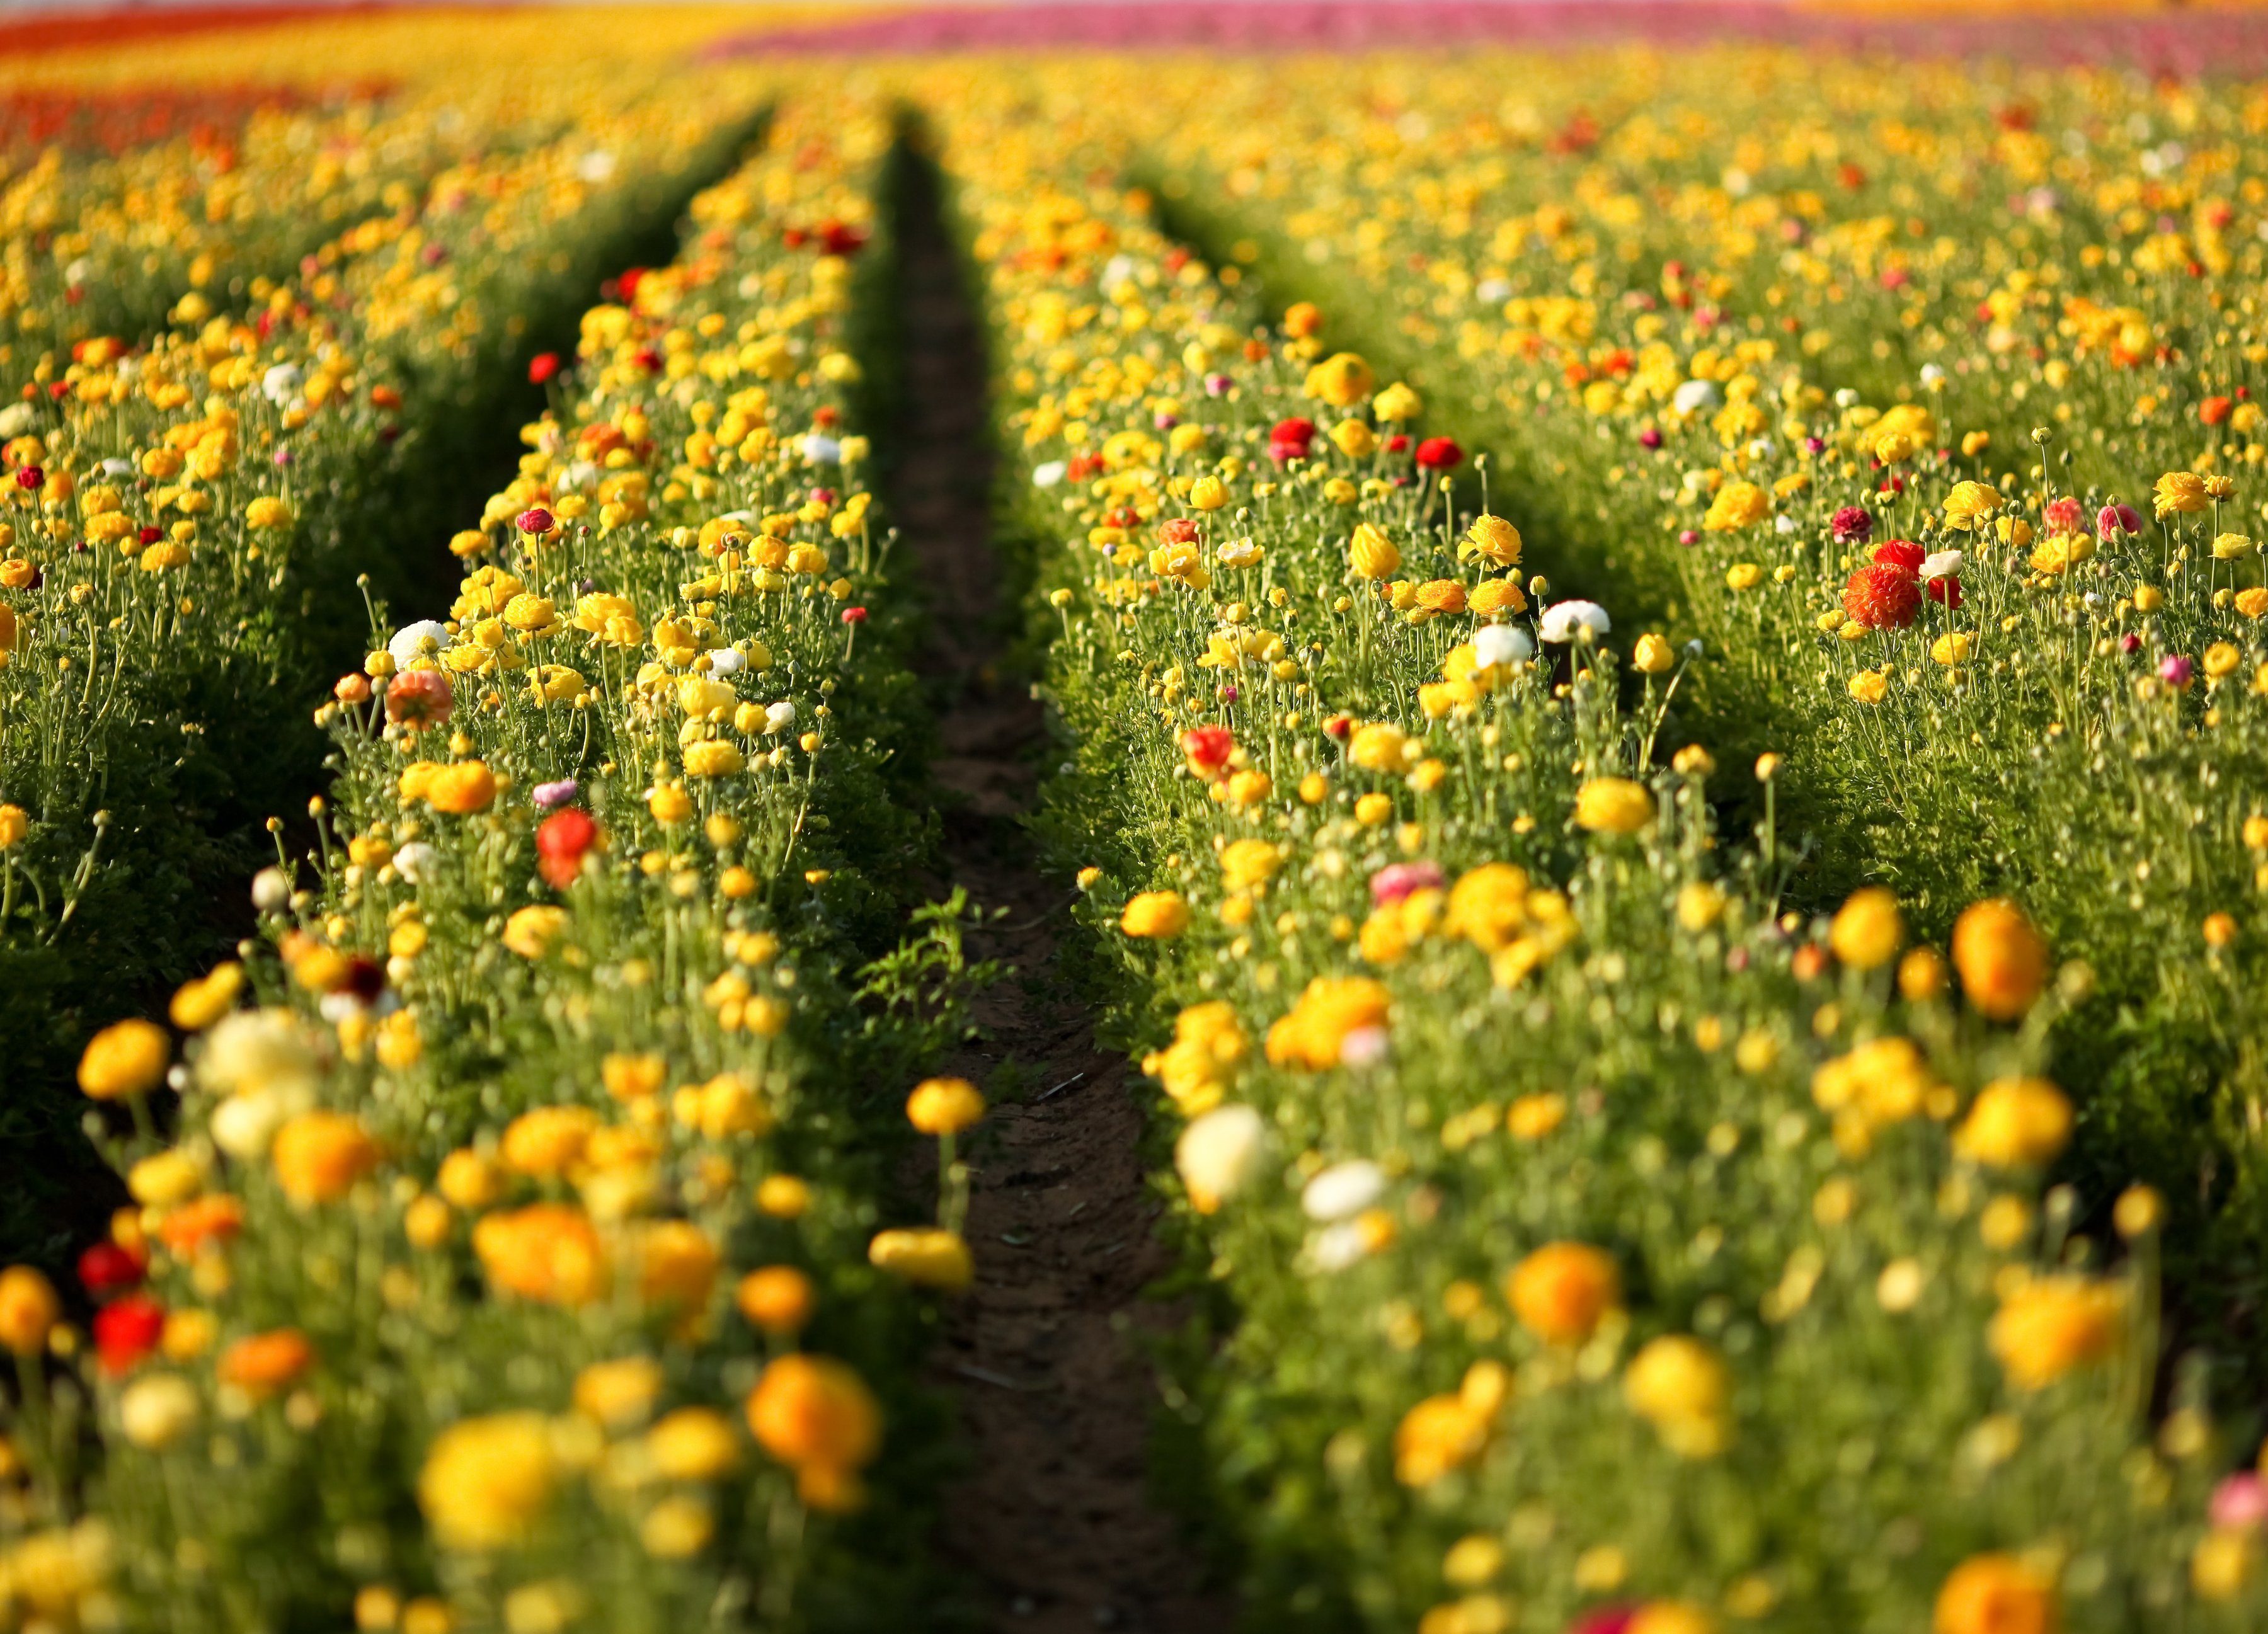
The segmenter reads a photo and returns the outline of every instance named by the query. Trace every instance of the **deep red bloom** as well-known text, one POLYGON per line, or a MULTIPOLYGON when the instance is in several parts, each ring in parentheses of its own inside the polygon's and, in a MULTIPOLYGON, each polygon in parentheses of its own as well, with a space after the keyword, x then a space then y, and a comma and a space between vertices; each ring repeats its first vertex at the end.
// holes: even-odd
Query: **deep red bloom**
POLYGON ((1418 445, 1415 457, 1417 465, 1422 469, 1447 471, 1461 464, 1464 458, 1463 451, 1454 440, 1447 437, 1435 437, 1425 439, 1418 445))
POLYGON ((578 877, 585 857, 599 839, 599 828, 593 817, 579 808, 565 807, 547 817, 537 829, 536 843, 539 854, 538 871, 547 883, 563 890, 578 877))
POLYGON ((1872 559, 1875 563, 1918 577, 1927 555, 1920 545, 1905 540, 1889 540, 1875 548, 1872 559))
POLYGON ((103 1370, 114 1375, 123 1374, 155 1349, 164 1333, 166 1309, 153 1298, 145 1293, 133 1293, 114 1301, 97 1312, 91 1325, 103 1370))
POLYGON ((820 229, 820 244, 824 253, 830 255, 845 257, 856 254, 867 241, 867 234, 862 230, 831 219, 820 229))
POLYGON ((1874 527, 1874 519, 1869 512, 1860 506, 1848 505, 1840 508, 1834 513, 1830 522, 1832 539, 1838 544, 1863 542, 1871 537, 1874 527))
POLYGON ((34 464, 23 466, 17 473, 16 480, 18 486, 24 489, 35 491, 44 485, 45 474, 41 467, 34 464))
POLYGON ((556 519, 551 512, 541 506, 535 506, 521 512, 515 520, 519 532, 532 535, 548 534, 555 525, 556 519))
POLYGON ((1842 596, 1845 615, 1853 622, 1867 629, 1906 628, 1915 621, 1922 598, 1919 582, 1913 574, 1896 567, 1878 566, 1863 567, 1852 573, 1842 596))
POLYGON ((1182 735, 1180 744, 1192 769, 1207 775, 1217 773, 1226 765, 1235 747, 1233 733, 1226 727, 1204 726, 1191 729, 1182 735))
POLYGON ((163 535, 160 529, 153 526, 145 526, 137 530, 137 541, 144 546, 156 543, 163 535))
POLYGON ((1344 740, 1350 737, 1353 724, 1351 717, 1344 714, 1338 714, 1327 718, 1322 724, 1322 728, 1326 734, 1336 740, 1344 740))
POLYGON ((1962 604, 1962 594, 1958 577, 1948 575, 1928 581, 1926 587, 1930 599, 1945 606, 1950 610, 1957 610, 1962 604))
POLYGON ((90 1247, 79 1257, 77 1269, 81 1284, 90 1296, 99 1301, 139 1284, 146 1275, 147 1257, 109 1240, 90 1247))
POLYGON ((530 383, 540 385, 548 383, 558 374, 562 366, 559 354, 550 351, 538 353, 530 360, 527 372, 530 383))
POLYGON ((1277 422, 1270 429, 1269 435, 1269 452, 1270 458, 1279 463, 1292 459, 1307 457, 1316 430, 1314 422, 1303 416, 1294 416, 1277 422))
POLYGON ((869 615, 868 609, 862 606, 845 607, 841 614, 841 621, 847 625, 857 625, 866 622, 869 615))
POLYGON ((1408 450, 1410 445, 1410 438, 1406 434, 1396 433, 1388 438, 1385 444, 1386 450, 1390 453, 1400 453, 1408 450))

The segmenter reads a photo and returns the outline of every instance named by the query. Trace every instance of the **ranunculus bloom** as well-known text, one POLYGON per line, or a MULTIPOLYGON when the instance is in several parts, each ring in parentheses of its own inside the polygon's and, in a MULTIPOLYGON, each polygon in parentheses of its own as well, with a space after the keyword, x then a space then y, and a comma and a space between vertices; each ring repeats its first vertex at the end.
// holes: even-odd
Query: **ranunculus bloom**
POLYGON ((446 725, 453 710, 453 690, 447 677, 437 670, 404 670, 393 676, 385 693, 387 718, 417 730, 446 725))
POLYGON ((585 855, 599 840, 599 827, 587 813, 572 807, 554 812, 537 828, 538 872, 546 882, 563 890, 578 876, 585 855))

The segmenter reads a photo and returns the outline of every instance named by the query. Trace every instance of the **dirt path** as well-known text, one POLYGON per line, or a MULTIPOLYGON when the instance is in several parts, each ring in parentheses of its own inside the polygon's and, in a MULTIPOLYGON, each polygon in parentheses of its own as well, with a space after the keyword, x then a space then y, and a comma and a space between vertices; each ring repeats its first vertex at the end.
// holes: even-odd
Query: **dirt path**
POLYGON ((906 423, 890 499, 932 601, 928 668, 940 696, 940 753, 932 769, 950 801, 944 814, 946 868, 981 907, 1008 911, 972 939, 971 956, 1005 960, 1016 968, 978 1006, 985 1037, 941 1067, 986 1086, 1012 1060, 1025 1098, 994 1108, 973 1150, 973 1194, 968 1231, 977 1266, 976 1286, 953 1307, 932 1375, 955 1395, 972 1458, 968 1476, 946 1498, 940 1544, 980 1580, 990 1626, 1038 1634, 1118 1629, 1138 1634, 1210 1634, 1232 1623, 1225 1605, 1201 1586, 1198 1561, 1146 1491, 1146 1446, 1156 1386, 1130 1341, 1136 1326, 1172 1317, 1138 1296, 1167 1266, 1138 1152, 1144 1115, 1125 1058, 1096 1049, 1092 1011, 1053 973, 1070 885, 1042 876, 1020 817, 1031 802, 1044 722, 1025 681, 995 669, 1006 610, 989 537, 989 458, 983 342, 939 214, 933 177, 917 168, 897 228, 903 266, 906 423))

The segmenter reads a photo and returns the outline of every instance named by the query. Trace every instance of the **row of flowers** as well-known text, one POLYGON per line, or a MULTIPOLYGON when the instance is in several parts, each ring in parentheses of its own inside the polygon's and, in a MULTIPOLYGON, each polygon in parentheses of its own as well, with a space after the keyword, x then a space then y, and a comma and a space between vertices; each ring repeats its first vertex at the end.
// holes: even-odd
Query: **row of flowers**
POLYGON ((1745 784, 1768 810, 1788 765, 1683 743, 1672 698, 1695 683, 1695 655, 1533 575, 1513 496, 1476 493, 1461 446, 1427 430, 1423 394, 1336 342, 1337 319, 1305 304, 1267 328, 1223 272, 1160 234, 1146 195, 1116 183, 1159 125, 1212 128, 1198 69, 1164 98, 1148 73, 1088 64, 970 79, 914 74, 908 92, 933 111, 995 322, 1003 427, 1036 562, 1035 621, 1052 637, 1049 692, 1074 748, 1049 794, 1049 829, 1079 859, 1096 934, 1123 950, 1127 1007, 1160 1034, 1145 1063, 1171 1106, 1191 1277, 1234 1322, 1180 1380, 1256 1608, 1281 1626, 1685 1631, 1738 1623, 1982 1630, 2242 1626, 2258 1614, 2263 1488, 2183 1368, 2157 1425, 2159 1194, 2134 1187, 2098 1226, 2045 1174, 2073 1137, 2073 1105, 2046 1074, 2050 1034, 2088 994, 2088 969, 2005 898, 1970 904, 1945 952, 1913 938, 1897 896, 1875 887, 1815 919, 1789 909, 1780 851, 1719 843, 1712 796, 1745 784))
MULTIPOLYGON (((928 1036, 880 1032, 855 1009, 860 915, 922 838, 887 781, 909 693, 887 618, 860 644, 887 542, 865 490, 856 336, 873 185, 890 136, 880 102, 848 90, 787 104, 744 169, 696 198, 681 256, 587 313, 556 411, 525 427, 521 472, 455 541, 465 575, 448 615, 386 629, 318 713, 337 756, 312 880, 279 865, 254 882, 264 945, 181 987, 165 1025, 127 1020, 95 1036, 78 1067, 85 1094, 130 1109, 136 1131, 105 1141, 136 1199, 78 1268, 97 1314, 81 1335, 33 1270, 0 1274, 0 1338, 24 1360, 27 1400, 11 1442, 0 1616, 218 1630, 319 1622, 416 1634, 490 1629, 866 1626, 908 1610, 872 1556, 902 1498, 879 1460, 919 1462, 920 1438, 884 1407, 917 1344, 896 1284, 967 1280, 954 1225, 877 1232, 869 1073, 903 1077, 928 1036), (69 1518, 82 1417, 104 1446, 85 1514, 69 1518), (150 1102, 167 1084, 180 1092, 180 1127, 159 1135, 150 1102)), ((917 1130, 952 1142, 983 1109, 969 1086, 940 1081, 902 1103, 917 1130)), ((952 975, 950 921, 909 962, 925 982, 952 975)))
MULTIPOLYGON (((568 325, 624 244, 670 219, 699 179, 722 168, 762 90, 744 75, 681 87, 564 95, 540 121, 555 137, 437 168, 405 206, 350 225, 284 279, 248 281, 249 311, 214 312, 192 290, 173 326, 144 342, 91 339, 0 417, 0 938, 11 975, 0 996, 0 1035, 25 1093, 26 1170, 48 1174, 71 1136, 67 1072, 88 1024, 108 1019, 157 983, 179 980, 225 945, 204 904, 259 865, 261 820, 303 802, 325 751, 298 697, 359 646, 365 595, 398 598, 431 566, 463 499, 467 453, 495 439, 490 419, 532 392, 522 374, 534 325, 568 325)), ((53 1192, 33 1185, 9 1203, 1 1228, 11 1255, 47 1236, 53 1192)))
POLYGON ((2267 1257, 2258 1191, 2259 892, 2268 882, 2268 648, 2258 533, 2263 343, 2247 293, 2263 265, 2257 92, 2060 70, 1977 77, 1952 63, 1884 77, 1856 63, 1733 50, 1674 64, 1616 54, 1507 107, 1495 70, 1426 77, 1328 68, 1287 82, 1226 70, 1194 78, 1187 102, 1138 101, 1173 194, 1267 255, 1277 280, 1351 313, 1500 458, 1498 491, 1556 569, 1705 644, 1678 698, 1683 717, 1726 753, 1780 752, 1778 842, 1811 838, 1793 891, 1816 905, 1868 877, 1891 881, 1938 928, 1977 894, 2012 891, 2099 980, 2058 1034, 2088 1114, 2076 1166, 2097 1209, 2124 1174, 2146 1174, 2178 1201, 2169 1241, 2183 1303, 2257 1391, 2259 1347, 2243 1294, 2267 1257))

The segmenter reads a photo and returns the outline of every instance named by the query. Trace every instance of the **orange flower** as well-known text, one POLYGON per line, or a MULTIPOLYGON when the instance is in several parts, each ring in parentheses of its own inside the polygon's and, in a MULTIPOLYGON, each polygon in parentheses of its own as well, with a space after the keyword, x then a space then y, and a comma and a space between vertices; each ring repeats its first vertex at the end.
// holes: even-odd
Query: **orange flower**
POLYGON ((795 1353, 768 1365, 747 1403, 747 1418, 758 1442, 774 1457, 796 1469, 803 1500, 815 1509, 838 1511, 855 1508, 860 1501, 857 1473, 873 1460, 881 1446, 881 1417, 878 1403, 858 1373, 838 1360, 795 1353))
POLYGON ((783 1264, 750 1270, 738 1284, 735 1297, 739 1309, 755 1327, 776 1337, 792 1336, 807 1325, 815 1306, 816 1293, 810 1278, 801 1270, 783 1264))
POLYGON ((1956 1568, 1942 1586, 1933 1612, 1933 1634, 2055 1634, 2060 1621, 2053 1586, 2035 1570, 2011 1555, 1989 1554, 1974 1557, 1956 1568))
POLYGON ((356 1181, 376 1167, 381 1156, 377 1144, 351 1115, 319 1110, 294 1117, 277 1131, 271 1152, 278 1181, 287 1196, 301 1207, 335 1201, 347 1194, 356 1181))
POLYGON ((1620 1303, 1619 1275, 1612 1259, 1597 1247, 1562 1240, 1548 1244, 1528 1255, 1509 1275, 1506 1293, 1517 1316, 1530 1331, 1550 1343, 1573 1344, 1588 1339, 1608 1311, 1620 1303))
POLYGON ((192 1201, 168 1212, 158 1229, 159 1238, 173 1253, 184 1259, 192 1257, 210 1244, 220 1244, 234 1239, 241 1228, 244 1214, 242 1203, 232 1196, 216 1193, 192 1201))
POLYGON ((2045 984, 2048 947, 2021 908, 2007 899, 1990 899, 1972 904, 1957 918, 1952 939, 1953 960, 1970 1002, 1978 1012, 1995 1020, 2014 1020, 2028 1012, 2045 984))
POLYGON ((563 1203, 546 1203, 485 1216, 474 1226, 473 1245, 490 1281, 506 1291, 530 1299, 571 1306, 586 1303, 599 1293, 606 1283, 606 1267, 600 1240, 589 1218, 578 1209, 563 1203))
POLYGON ((222 1353, 216 1370, 221 1381, 263 1395, 290 1383, 307 1371, 315 1360, 313 1348, 306 1336, 296 1328, 283 1328, 239 1339, 222 1353))

